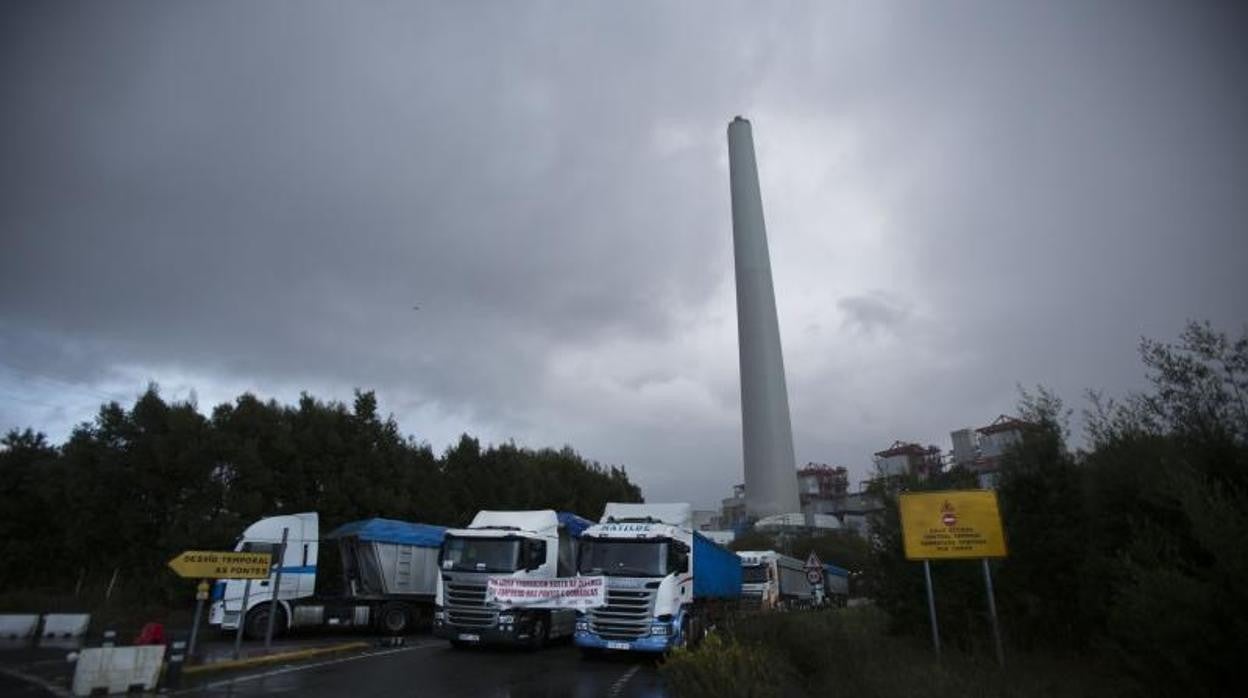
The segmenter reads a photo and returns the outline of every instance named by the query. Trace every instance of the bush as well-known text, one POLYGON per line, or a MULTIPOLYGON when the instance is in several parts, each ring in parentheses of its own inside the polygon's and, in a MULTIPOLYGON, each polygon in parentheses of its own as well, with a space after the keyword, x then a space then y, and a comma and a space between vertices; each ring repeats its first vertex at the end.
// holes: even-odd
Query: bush
POLYGON ((1089 658, 1046 654, 1018 654, 1008 657, 1009 671, 1003 671, 989 657, 964 654, 948 648, 939 660, 927 644, 905 637, 887 635, 888 617, 878 609, 864 607, 840 611, 758 614, 741 617, 695 650, 675 652, 661 669, 675 695, 690 698, 717 696, 842 696, 858 698, 928 695, 1048 697, 1053 696, 1124 696, 1137 694, 1136 687, 1119 674, 1109 673, 1089 658))
POLYGON ((784 660, 770 649, 756 645, 743 645, 730 637, 714 634, 707 637, 700 647, 695 650, 678 649, 671 654, 662 667, 662 673, 675 694, 681 696, 713 696, 731 698, 766 698, 792 694, 784 660))

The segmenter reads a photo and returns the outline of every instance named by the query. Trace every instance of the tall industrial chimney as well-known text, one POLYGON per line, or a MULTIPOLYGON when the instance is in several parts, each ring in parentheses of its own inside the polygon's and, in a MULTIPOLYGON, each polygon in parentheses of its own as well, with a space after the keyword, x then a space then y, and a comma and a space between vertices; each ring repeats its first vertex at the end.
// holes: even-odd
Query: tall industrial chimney
POLYGON ((748 516, 757 517, 800 511, 791 425, 769 256, 750 121, 738 116, 728 126, 729 157, 738 321, 746 506, 748 516))

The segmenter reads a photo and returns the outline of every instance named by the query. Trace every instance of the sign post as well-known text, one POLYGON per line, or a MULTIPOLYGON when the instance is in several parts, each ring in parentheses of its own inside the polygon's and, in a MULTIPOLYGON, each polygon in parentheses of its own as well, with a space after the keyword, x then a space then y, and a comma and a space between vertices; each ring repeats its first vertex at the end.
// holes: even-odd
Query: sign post
POLYGON ((815 552, 811 551, 804 566, 808 582, 814 587, 815 599, 816 604, 822 605, 824 597, 824 570, 821 561, 815 552))
POLYGON ((930 565, 930 561, 924 558, 923 562, 928 604, 933 646, 938 658, 941 653, 938 626, 934 602, 934 593, 931 576, 930 565))
MULTIPOLYGON (((193 656, 204 601, 208 598, 209 586, 207 579, 246 579, 243 606, 245 612, 251 578, 268 578, 271 559, 270 553, 203 551, 185 551, 167 562, 167 566, 177 575, 184 578, 200 578, 196 593, 196 605, 187 655, 193 656)), ((244 616, 240 611, 239 632, 236 638, 234 658, 238 659, 244 616)))
POLYGON ((268 619, 265 640, 265 650, 270 649, 274 627, 275 618, 277 614, 279 593, 289 529, 283 528, 281 543, 277 552, 276 572, 271 600, 269 608, 268 619))
POLYGON ((201 580, 197 586, 196 597, 196 604, 193 618, 193 622, 187 650, 187 654, 188 658, 193 657, 195 649, 197 636, 201 619, 204 602, 208 597, 209 585, 208 580, 201 580))
POLYGON ((241 645, 244 632, 246 617, 246 611, 248 606, 251 583, 251 578, 247 578, 245 583, 243 596, 240 609, 233 653, 233 659, 238 660, 241 655, 241 645))
POLYGON ((930 560, 951 559, 981 559, 985 576, 989 610, 998 662, 1004 667, 1004 657, 987 558, 1004 558, 1007 554, 1005 539, 996 494, 994 490, 952 490, 900 494, 899 502, 904 551, 907 559, 923 561, 934 647, 938 655, 940 650, 930 565, 930 560))
POLYGON ((995 603, 991 575, 987 557, 981 559, 985 579, 988 604, 995 642, 995 649, 999 665, 1004 667, 1005 663, 1003 649, 995 603))

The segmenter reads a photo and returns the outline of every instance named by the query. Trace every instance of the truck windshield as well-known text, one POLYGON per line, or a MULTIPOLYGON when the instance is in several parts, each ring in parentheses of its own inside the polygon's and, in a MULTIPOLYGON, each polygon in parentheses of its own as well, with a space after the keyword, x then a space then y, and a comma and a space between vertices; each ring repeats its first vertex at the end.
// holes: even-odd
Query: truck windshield
POLYGON ((742 579, 743 583, 760 583, 768 581, 767 565, 754 565, 752 566, 743 566, 742 571, 742 579))
POLYGON ((515 537, 493 538, 455 537, 447 535, 444 540, 441 560, 442 568, 469 571, 500 572, 511 572, 518 569, 519 563, 521 540, 515 537))
POLYGON ((648 540, 638 541, 585 538, 581 540, 578 558, 578 570, 581 574, 592 575, 646 577, 662 577, 667 575, 668 542, 664 540, 648 540))

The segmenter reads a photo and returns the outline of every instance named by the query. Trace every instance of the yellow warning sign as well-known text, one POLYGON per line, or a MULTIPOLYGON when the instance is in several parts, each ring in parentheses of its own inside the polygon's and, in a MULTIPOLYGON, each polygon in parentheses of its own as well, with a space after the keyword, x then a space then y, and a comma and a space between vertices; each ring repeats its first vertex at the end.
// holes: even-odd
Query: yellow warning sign
POLYGON ((1007 551, 996 494, 994 490, 960 490, 900 494, 899 500, 905 557, 914 560, 1006 557, 1007 551))
POLYGON ((219 552, 213 551, 186 551, 168 562, 168 566, 181 577, 188 578, 221 579, 267 579, 270 575, 271 554, 266 553, 219 552))

